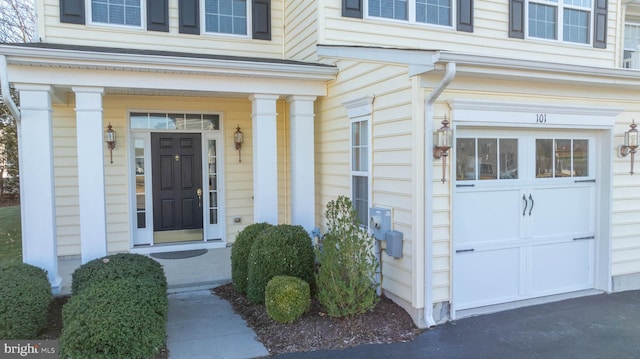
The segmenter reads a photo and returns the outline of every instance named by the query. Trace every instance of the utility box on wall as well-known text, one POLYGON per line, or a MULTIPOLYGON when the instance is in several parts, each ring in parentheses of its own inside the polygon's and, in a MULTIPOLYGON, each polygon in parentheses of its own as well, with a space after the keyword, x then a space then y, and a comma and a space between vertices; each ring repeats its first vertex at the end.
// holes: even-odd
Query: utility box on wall
POLYGON ((403 233, 398 231, 390 231, 385 234, 386 246, 386 254, 395 258, 401 258, 403 255, 403 233))
POLYGON ((378 208, 374 207, 369 209, 370 218, 369 221, 369 227, 371 232, 376 239, 381 240, 385 240, 385 236, 391 229, 391 209, 378 208))

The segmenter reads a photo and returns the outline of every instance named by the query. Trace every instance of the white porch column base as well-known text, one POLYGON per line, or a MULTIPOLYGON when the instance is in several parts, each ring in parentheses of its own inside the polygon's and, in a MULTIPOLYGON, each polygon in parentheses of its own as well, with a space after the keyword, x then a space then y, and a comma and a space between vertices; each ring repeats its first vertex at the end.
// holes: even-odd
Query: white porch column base
POLYGON ((278 225, 278 193, 277 170, 277 146, 276 105, 277 95, 269 95, 255 94, 250 96, 252 104, 252 133, 253 157, 254 214, 254 223, 265 222, 278 225))
POLYGON ((317 97, 309 96, 290 96, 286 99, 290 104, 291 178, 291 214, 292 224, 303 226, 310 234, 315 226, 315 160, 314 151, 314 102, 317 97))
POLYGON ((83 264, 94 259, 107 255, 106 218, 104 166, 102 108, 102 102, 103 88, 73 87, 76 100, 76 118, 78 161, 78 178, 80 225, 81 259, 83 264))
POLYGON ((52 128, 51 85, 37 85, 15 84, 20 95, 21 111, 21 120, 18 124, 19 142, 19 155, 21 194, 21 218, 23 262, 45 269, 54 294, 59 294, 62 280, 58 272, 54 174, 53 167, 53 137, 52 128))

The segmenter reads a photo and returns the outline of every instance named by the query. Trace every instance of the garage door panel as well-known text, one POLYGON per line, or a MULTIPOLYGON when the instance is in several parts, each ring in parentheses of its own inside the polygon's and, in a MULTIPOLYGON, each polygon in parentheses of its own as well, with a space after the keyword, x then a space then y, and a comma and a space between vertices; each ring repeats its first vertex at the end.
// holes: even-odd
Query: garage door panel
POLYGON ((519 190, 510 190, 506 191, 478 192, 466 192, 457 194, 457 203, 454 220, 457 224, 456 229, 457 245, 472 245, 481 243, 510 240, 517 240, 520 236, 520 225, 521 203, 519 190))
POLYGON ((508 249, 457 253, 456 258, 454 274, 457 285, 453 288, 458 309, 463 309, 498 303, 516 299, 519 293, 520 271, 520 251, 517 247, 508 249))
POLYGON ((534 207, 530 221, 530 232, 532 237, 578 233, 589 231, 593 231, 593 197, 594 188, 581 186, 576 188, 549 188, 551 189, 538 188, 531 192, 534 203, 534 207))
POLYGON ((593 240, 579 240, 575 241, 533 246, 531 249, 531 291, 533 296, 538 296, 554 294, 590 288, 593 286, 592 275, 591 255, 593 243, 593 240))

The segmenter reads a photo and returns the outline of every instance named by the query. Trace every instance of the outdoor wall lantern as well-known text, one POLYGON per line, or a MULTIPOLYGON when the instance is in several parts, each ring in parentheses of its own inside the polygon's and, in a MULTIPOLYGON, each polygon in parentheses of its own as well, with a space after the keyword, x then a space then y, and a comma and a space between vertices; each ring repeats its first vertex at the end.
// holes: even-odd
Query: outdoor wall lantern
POLYGON ((625 133, 624 138, 624 144, 620 146, 620 156, 625 157, 629 154, 631 155, 630 160, 630 174, 633 175, 634 173, 634 159, 637 147, 639 143, 638 140, 638 131, 636 128, 635 120, 632 120, 632 123, 629 125, 630 129, 625 133))
POLYGON ((446 160, 448 153, 452 146, 453 130, 448 126, 450 122, 446 118, 441 122, 443 126, 437 130, 434 134, 434 146, 433 155, 436 160, 442 158, 442 183, 445 183, 446 179, 446 160))
POLYGON ((240 163, 241 161, 241 150, 242 144, 244 141, 243 133, 238 125, 234 134, 234 137, 235 149, 238 150, 239 160, 240 163))
POLYGON ((115 148, 116 138, 116 133, 114 129, 113 131, 112 125, 109 123, 105 132, 105 141, 109 150, 110 150, 110 163, 113 164, 113 161, 112 152, 115 148))

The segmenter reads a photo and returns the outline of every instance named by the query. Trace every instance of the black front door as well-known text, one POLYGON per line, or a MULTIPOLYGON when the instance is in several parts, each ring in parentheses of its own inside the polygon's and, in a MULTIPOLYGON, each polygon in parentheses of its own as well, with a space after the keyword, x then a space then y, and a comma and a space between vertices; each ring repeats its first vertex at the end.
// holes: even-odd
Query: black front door
POLYGON ((175 242, 193 240, 202 240, 203 217, 202 202, 202 166, 201 135, 189 133, 151 133, 151 145, 152 153, 154 242, 175 242))

